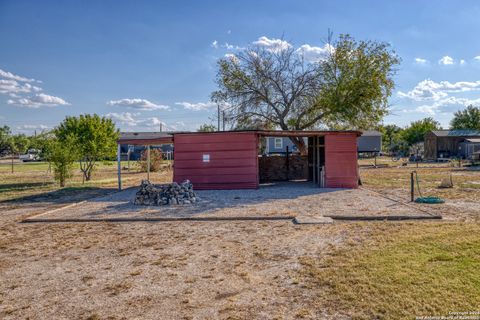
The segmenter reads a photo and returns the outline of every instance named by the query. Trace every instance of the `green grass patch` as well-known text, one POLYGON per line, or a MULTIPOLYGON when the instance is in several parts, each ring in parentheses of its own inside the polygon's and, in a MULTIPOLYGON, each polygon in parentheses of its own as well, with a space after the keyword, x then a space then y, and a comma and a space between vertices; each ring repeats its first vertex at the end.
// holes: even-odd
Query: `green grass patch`
POLYGON ((338 312, 349 315, 354 319, 412 319, 418 316, 448 316, 450 312, 477 311, 480 299, 480 224, 447 223, 421 224, 399 224, 380 227, 376 226, 369 236, 359 244, 352 242, 349 246, 334 250, 332 254, 323 259, 305 258, 301 260, 303 267, 301 272, 307 286, 318 289, 317 302, 332 313, 338 312))

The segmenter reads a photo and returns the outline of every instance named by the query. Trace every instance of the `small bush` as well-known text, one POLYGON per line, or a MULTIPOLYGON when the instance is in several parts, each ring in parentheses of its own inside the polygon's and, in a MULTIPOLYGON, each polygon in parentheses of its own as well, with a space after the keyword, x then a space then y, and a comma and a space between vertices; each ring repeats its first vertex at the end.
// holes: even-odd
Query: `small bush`
MULTIPOLYGON (((151 149, 150 152, 150 172, 156 172, 161 170, 162 168, 163 161, 162 154, 161 150, 157 149, 151 149)), ((147 170, 147 150, 144 150, 141 154, 141 155, 139 163, 141 171, 146 172, 147 170)))

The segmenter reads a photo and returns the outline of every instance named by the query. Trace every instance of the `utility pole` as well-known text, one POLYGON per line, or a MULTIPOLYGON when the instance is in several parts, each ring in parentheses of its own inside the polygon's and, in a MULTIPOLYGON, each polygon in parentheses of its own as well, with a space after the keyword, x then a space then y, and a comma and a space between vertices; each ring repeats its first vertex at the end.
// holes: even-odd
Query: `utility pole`
POLYGON ((220 104, 217 104, 217 116, 218 118, 217 131, 220 131, 220 104))
POLYGON ((223 127, 223 131, 225 131, 225 112, 223 109, 222 114, 223 127))

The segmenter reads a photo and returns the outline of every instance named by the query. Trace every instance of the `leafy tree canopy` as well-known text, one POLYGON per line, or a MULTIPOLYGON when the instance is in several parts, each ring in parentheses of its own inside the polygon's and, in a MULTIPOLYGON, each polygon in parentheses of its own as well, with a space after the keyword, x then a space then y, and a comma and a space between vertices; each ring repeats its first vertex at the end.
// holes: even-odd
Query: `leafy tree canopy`
MULTIPOLYGON (((400 63, 399 58, 388 44, 371 41, 357 41, 348 35, 342 35, 335 41, 329 41, 325 57, 316 61, 307 61, 301 51, 297 50, 291 45, 271 49, 260 46, 253 46, 218 61, 217 82, 219 89, 212 94, 213 101, 227 105, 228 118, 233 120, 245 118, 257 119, 283 130, 301 130, 324 126, 348 126, 352 128, 365 128, 378 123, 387 113, 388 98, 391 94, 394 87, 393 77, 396 65, 400 63)), ((292 139, 299 149, 304 150, 303 139, 292 139)))
POLYGON ((466 109, 457 111, 454 116, 450 124, 452 129, 461 129, 480 130, 480 107, 474 107, 473 105, 469 105, 466 109))
POLYGON ((409 127, 405 128, 402 133, 402 137, 405 142, 407 142, 410 146, 416 143, 423 141, 426 133, 433 130, 437 130, 441 129, 439 122, 430 117, 424 119, 412 122, 409 127))
POLYGON ((77 117, 68 117, 54 130, 56 136, 60 142, 65 142, 72 138, 78 151, 81 169, 84 174, 84 178, 88 181, 90 180, 96 161, 113 157, 116 150, 116 141, 119 136, 119 132, 115 127, 115 125, 111 119, 105 117, 101 117, 95 114, 93 115, 88 114, 77 117))
POLYGON ((212 124, 202 124, 198 129, 197 131, 200 132, 213 132, 217 130, 216 126, 215 126, 212 124))

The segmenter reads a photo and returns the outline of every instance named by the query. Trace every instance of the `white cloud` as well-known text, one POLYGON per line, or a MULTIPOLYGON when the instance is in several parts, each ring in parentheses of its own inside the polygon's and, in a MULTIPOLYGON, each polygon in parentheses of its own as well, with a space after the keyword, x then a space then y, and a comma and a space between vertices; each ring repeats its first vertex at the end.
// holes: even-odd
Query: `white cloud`
POLYGON ((117 106, 126 107, 138 110, 157 110, 161 109, 165 110, 170 108, 169 106, 156 104, 145 99, 133 98, 134 99, 127 98, 125 99, 107 101, 107 105, 113 106, 117 106))
POLYGON ((37 81, 35 79, 31 79, 20 76, 4 70, 0 69, 0 77, 7 79, 14 80, 22 82, 33 82, 37 81))
POLYGON ((328 44, 326 44, 322 47, 311 46, 308 44, 304 44, 297 49, 296 52, 302 55, 306 61, 312 62, 316 62, 321 61, 326 59, 326 58, 329 54, 334 52, 334 47, 328 44))
POLYGON ((46 107, 53 107, 63 105, 69 105, 69 103, 59 97, 49 95, 41 93, 33 96, 23 98, 11 99, 7 100, 7 104, 30 108, 37 108, 45 106, 46 107))
POLYGON ((438 62, 439 64, 446 65, 453 65, 454 63, 454 59, 449 56, 445 56, 441 58, 438 62))
POLYGON ((422 58, 418 58, 418 57, 414 59, 415 63, 419 65, 426 65, 428 62, 428 60, 422 58))
POLYGON ((264 47, 268 50, 273 51, 282 51, 287 49, 291 47, 291 44, 284 40, 280 39, 270 39, 266 36, 262 36, 257 40, 253 42, 253 45, 261 47, 264 47))
POLYGON ((31 108, 37 108, 45 106, 48 107, 52 107, 62 105, 70 105, 64 99, 54 96, 42 93, 37 93, 43 91, 43 89, 30 83, 33 82, 41 83, 41 81, 20 76, 4 70, 0 69, 0 94, 7 94, 10 98, 7 102, 7 104, 31 108), (27 94, 35 94, 32 96, 27 94))
POLYGON ((132 113, 128 112, 118 113, 113 112, 105 115, 107 117, 111 119, 116 123, 119 124, 123 124, 129 126, 134 126, 139 122, 134 117, 139 114, 137 113, 132 113))
POLYGON ((12 97, 16 97, 16 94, 23 93, 25 93, 38 92, 42 90, 41 88, 30 84, 31 83, 21 83, 15 80, 7 79, 0 79, 0 93, 9 95, 12 97))
POLYGON ((207 110, 211 108, 216 107, 216 104, 212 102, 208 102, 204 103, 200 102, 201 103, 180 102, 179 102, 174 103, 183 107, 186 109, 196 111, 200 111, 207 110))
POLYGON ((480 60, 480 54, 479 56, 475 56, 474 59, 476 60, 480 60))
POLYGON ((37 130, 41 131, 50 129, 52 128, 46 125, 40 124, 37 125, 25 124, 23 125, 17 126, 16 129, 20 131, 32 131, 37 130))
POLYGON ((463 59, 460 60, 460 65, 465 65, 466 63, 467 62, 463 59))
POLYGON ((410 91, 406 93, 399 91, 398 95, 403 98, 409 98, 416 101, 431 100, 437 101, 448 96, 448 93, 465 92, 467 91, 480 90, 480 81, 470 82, 463 81, 459 82, 451 83, 447 81, 436 82, 429 79, 427 79, 420 82, 410 91))
POLYGON ((215 48, 216 50, 219 46, 218 41, 216 40, 214 40, 211 45, 211 47, 215 48))
POLYGON ((105 115, 107 117, 113 120, 117 125, 121 125, 129 127, 141 127, 145 129, 150 129, 150 130, 159 128, 161 123, 164 129, 168 128, 165 123, 161 121, 158 117, 138 118, 141 113, 133 113, 127 112, 117 113, 113 112, 105 115))

